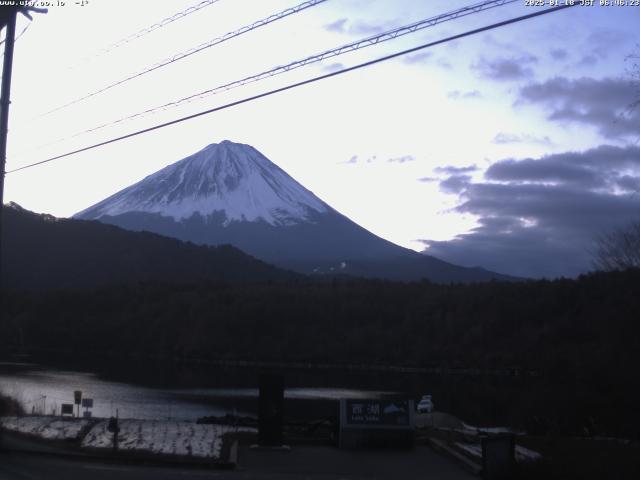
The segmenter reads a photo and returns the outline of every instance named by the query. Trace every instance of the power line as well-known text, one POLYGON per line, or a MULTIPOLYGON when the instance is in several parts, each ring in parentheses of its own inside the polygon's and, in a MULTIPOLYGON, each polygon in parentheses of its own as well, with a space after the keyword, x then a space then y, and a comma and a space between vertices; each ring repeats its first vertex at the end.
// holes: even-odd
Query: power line
MULTIPOLYGON (((16 37, 15 36, 14 42, 17 42, 18 39, 24 35, 31 25, 32 22, 30 20, 16 37)), ((0 40, 0 45, 4 44, 6 40, 6 38, 2 38, 4 39, 0 40)))
POLYGON ((185 51, 176 54, 117 81, 83 96, 55 108, 42 114, 41 117, 48 115, 93 97, 120 85, 190 56, 241 35, 312 7, 327 1, 328 0, 308 0, 300 4, 264 18, 247 25, 185 51))
POLYGON ((245 78, 226 84, 165 104, 155 107, 112 121, 39 145, 31 150, 39 150, 82 135, 95 132, 108 127, 130 120, 137 119, 162 110, 166 110, 200 99, 252 83, 314 63, 322 61, 328 58, 338 56, 370 46, 385 42, 441 23, 509 4, 519 0, 491 0, 474 4, 406 25, 325 51, 245 78))
POLYGON ((329 58, 338 56, 370 46, 379 44, 442 23, 460 18, 483 11, 513 3, 520 0, 488 0, 406 25, 325 51, 281 66, 228 83, 155 107, 75 133, 69 137, 61 138, 48 143, 43 146, 49 146, 71 138, 94 132, 126 121, 140 118, 159 111, 177 107, 195 100, 204 98, 284 73, 311 64, 320 62, 329 58))
POLYGON ((122 46, 132 42, 169 24, 181 19, 202 9, 216 3, 221 0, 204 0, 199 3, 191 6, 183 10, 178 12, 134 33, 98 50, 94 55, 85 57, 72 67, 73 68, 94 59, 104 55, 122 46))
POLYGON ((117 137, 85 147, 52 157, 8 171, 7 174, 20 171, 103 146, 140 135, 199 117, 246 103, 299 87, 357 70, 441 44, 505 26, 543 15, 563 10, 579 4, 573 3, 538 11, 522 16, 499 22, 418 46, 388 55, 356 65, 277 88, 223 105, 215 107, 193 114, 117 137))

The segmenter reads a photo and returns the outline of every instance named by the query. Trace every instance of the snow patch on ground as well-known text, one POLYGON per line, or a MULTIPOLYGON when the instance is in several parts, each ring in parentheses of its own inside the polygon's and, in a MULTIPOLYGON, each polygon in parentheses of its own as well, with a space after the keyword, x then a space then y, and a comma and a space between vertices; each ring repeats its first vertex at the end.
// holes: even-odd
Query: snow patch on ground
POLYGON ((516 445, 515 452, 516 460, 524 462, 532 461, 536 461, 542 458, 541 454, 537 452, 522 446, 516 445))
MULTIPOLYGON (((539 460, 542 456, 540 453, 519 445, 515 445, 515 458, 517 462, 530 462, 539 460)), ((455 442, 455 445, 460 449, 467 453, 471 457, 477 459, 482 459, 482 447, 480 443, 455 442)))
POLYGON ((88 419, 66 418, 47 416, 25 416, 19 417, 14 416, 10 417, 0 417, 0 425, 8 431, 32 435, 49 440, 74 440, 78 439, 83 431, 91 425, 92 421, 88 419))
MULTIPOLYGON (((135 451, 145 453, 213 459, 220 459, 224 434, 240 432, 257 433, 257 429, 246 427, 237 427, 228 425, 198 424, 190 422, 147 420, 119 420, 118 451, 135 451)), ((48 416, 13 416, 11 417, 0 417, 0 424, 5 430, 34 436, 48 440, 81 440, 81 448, 113 449, 113 433, 107 431, 108 419, 65 418, 48 416)))
POLYGON ((478 427, 466 424, 463 421, 462 426, 464 430, 479 434, 484 433, 498 434, 503 433, 511 433, 517 435, 524 435, 525 432, 519 431, 514 430, 508 427, 478 427))
MULTIPOLYGON (((118 437, 118 449, 165 455, 174 455, 216 459, 220 458, 224 434, 238 432, 257 432, 252 428, 223 425, 198 424, 188 422, 145 420, 120 420, 119 424, 120 430, 118 437)), ((87 433, 82 442, 82 447, 89 448, 113 448, 113 434, 107 431, 108 420, 104 420, 97 424, 87 433)))
POLYGON ((455 442, 456 446, 464 451, 471 456, 478 458, 482 458, 482 449, 480 444, 470 443, 455 442))

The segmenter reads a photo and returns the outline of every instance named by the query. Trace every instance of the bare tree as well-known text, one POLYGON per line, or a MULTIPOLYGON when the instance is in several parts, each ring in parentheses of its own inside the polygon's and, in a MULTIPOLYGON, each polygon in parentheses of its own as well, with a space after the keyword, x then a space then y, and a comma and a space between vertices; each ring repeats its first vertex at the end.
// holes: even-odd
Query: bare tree
POLYGON ((627 114, 631 114, 636 108, 640 107, 640 44, 638 44, 634 53, 628 55, 625 59, 627 73, 631 81, 631 83, 634 89, 634 98, 627 108, 627 114))
POLYGON ((593 264, 596 269, 605 271, 622 270, 629 268, 640 268, 640 220, 632 223, 626 226, 600 236, 597 240, 597 245, 594 255, 593 264))
MULTIPOLYGON (((640 219, 599 237, 596 241, 596 248, 593 254, 593 266, 597 269, 606 271, 619 270, 630 268, 640 268, 640 219)), ((627 108, 627 114, 631 115, 635 109, 640 108, 640 44, 638 44, 635 53, 628 55, 625 60, 627 64, 627 72, 634 88, 634 98, 627 108)))

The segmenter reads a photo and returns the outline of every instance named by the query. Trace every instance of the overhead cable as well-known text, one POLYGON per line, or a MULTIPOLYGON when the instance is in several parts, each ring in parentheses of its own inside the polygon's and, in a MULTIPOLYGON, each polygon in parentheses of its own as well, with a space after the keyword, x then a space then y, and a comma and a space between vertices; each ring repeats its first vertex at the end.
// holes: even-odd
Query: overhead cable
POLYGON ((283 65, 237 80, 208 89, 143 111, 78 132, 67 138, 73 138, 100 130, 123 122, 140 118, 157 112, 174 108, 187 103, 233 89, 271 77, 308 65, 374 45, 382 43, 439 24, 483 11, 515 2, 520 0, 491 0, 485 1, 422 20, 391 30, 312 55, 305 58, 283 65))
POLYGON ((213 5, 221 0, 203 0, 197 4, 189 7, 157 22, 148 27, 142 29, 109 45, 98 50, 94 55, 88 56, 79 61, 76 66, 106 54, 122 46, 132 42, 139 38, 144 36, 185 17, 199 11, 204 8, 213 5))
POLYGON ((574 3, 537 11, 523 16, 517 17, 472 30, 381 57, 362 63, 281 87, 215 107, 193 114, 117 137, 74 150, 10 170, 6 173, 13 173, 47 163, 73 155, 127 139, 213 113, 296 88, 367 67, 428 48, 448 42, 509 25, 540 16, 560 11, 579 5, 574 3))
POLYGON ((264 26, 325 2, 329 0, 308 0, 300 4, 264 18, 201 44, 188 50, 177 53, 172 56, 160 61, 137 72, 129 75, 117 81, 111 83, 101 88, 46 112, 38 117, 46 116, 105 92, 115 87, 152 72, 202 51, 256 29, 264 26))

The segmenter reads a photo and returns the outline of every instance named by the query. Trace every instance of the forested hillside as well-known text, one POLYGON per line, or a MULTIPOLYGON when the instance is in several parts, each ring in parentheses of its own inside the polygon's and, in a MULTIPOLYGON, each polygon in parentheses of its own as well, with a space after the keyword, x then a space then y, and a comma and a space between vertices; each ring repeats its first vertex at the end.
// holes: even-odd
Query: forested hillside
POLYGON ((321 283, 302 279, 291 283, 235 286, 221 283, 206 283, 175 285, 151 283, 81 291, 63 291, 36 293, 15 292, 8 295, 1 341, 5 345, 125 354, 145 354, 161 356, 343 363, 371 363, 424 366, 433 365, 486 368, 519 367, 543 371, 555 375, 601 375, 609 377, 628 373, 628 365, 634 365, 640 351, 640 270, 594 274, 570 280, 443 286, 426 282, 407 284, 378 281, 338 280, 321 283))
POLYGON ((277 268, 254 258, 229 245, 214 246, 199 246, 147 232, 132 232, 94 221, 60 219, 49 215, 32 213, 12 203, 3 212, 5 225, 2 241, 2 278, 4 287, 18 289, 43 289, 82 288, 147 281, 187 282, 192 281, 223 281, 235 283, 290 280, 299 276, 277 268))

